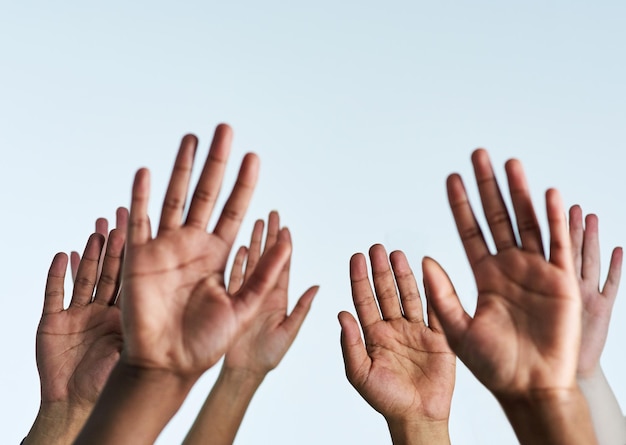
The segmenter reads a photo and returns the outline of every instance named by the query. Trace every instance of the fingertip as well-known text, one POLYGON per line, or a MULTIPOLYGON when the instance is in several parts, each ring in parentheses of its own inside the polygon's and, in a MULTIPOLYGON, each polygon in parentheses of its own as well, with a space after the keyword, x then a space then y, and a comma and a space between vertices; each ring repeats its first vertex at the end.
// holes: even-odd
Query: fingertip
POLYGON ((286 227, 281 228, 280 232, 279 233, 279 239, 281 239, 286 242, 291 243, 292 241, 291 234, 289 228, 285 226, 286 227))
POLYGON ((314 285, 309 288, 305 293, 304 298, 305 296, 309 305, 310 305, 318 293, 319 291, 320 286, 318 285, 314 285))
POLYGON ((394 250, 396 251, 391 252, 389 256, 392 265, 397 272, 404 272, 407 268, 410 269, 410 266, 406 257, 403 251, 399 250, 394 250))
POLYGON ((219 133, 222 135, 228 135, 232 136, 233 132, 232 128, 229 124, 225 123, 220 123, 216 126, 215 131, 215 133, 219 133))
POLYGON ((592 213, 590 213, 586 215, 585 220, 585 230, 597 231, 599 220, 596 214, 592 213))
POLYGON ((370 259, 377 258, 381 257, 380 258, 384 257, 386 261, 387 257, 387 253, 385 248, 383 244, 379 243, 376 243, 370 247, 369 252, 370 259))
POLYGON ((272 223, 278 225, 280 224, 280 219, 279 212, 276 210, 271 210, 268 216, 268 223, 272 223))
POLYGON ((119 228, 114 228, 109 235, 108 244, 112 249, 117 250, 122 250, 125 240, 125 235, 126 235, 125 231, 119 228))
POLYGON ((105 235, 108 233, 108 221, 106 218, 100 217, 96 219, 95 226, 95 232, 100 234, 105 235))
POLYGON ((484 148, 480 147, 477 147, 471 154, 471 160, 475 162, 484 159, 485 157, 489 157, 488 151, 484 148))
POLYGON ((125 207, 118 207, 116 210, 116 227, 123 230, 126 230, 128 220, 129 216, 129 210, 125 207))
POLYGON ((621 268, 622 263, 623 259, 623 248, 619 246, 613 249, 612 255, 611 262, 615 264, 616 267, 621 268))
MULTIPOLYGON (((53 267, 57 270, 62 268, 64 270, 66 269, 68 261, 68 257, 66 253, 62 252, 59 252, 54 255, 51 265, 51 269, 53 267)), ((76 252, 71 252, 71 254, 75 254, 78 255, 78 253, 76 252)))
POLYGON ((364 254, 360 253, 356 253, 351 256, 349 266, 350 271, 350 275, 353 280, 367 275, 366 262, 364 254))
POLYGON ((346 331, 346 327, 353 317, 349 312, 345 311, 340 311, 338 314, 338 320, 340 325, 342 329, 342 331, 346 331))

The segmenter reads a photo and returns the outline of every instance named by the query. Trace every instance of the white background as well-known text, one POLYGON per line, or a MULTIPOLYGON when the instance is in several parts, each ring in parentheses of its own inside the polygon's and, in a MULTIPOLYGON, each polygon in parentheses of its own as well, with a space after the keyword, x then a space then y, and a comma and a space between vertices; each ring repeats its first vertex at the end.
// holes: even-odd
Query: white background
MULTIPOLYGON (((295 237, 291 303, 312 283, 322 286, 302 331, 280 366, 268 376, 251 404, 236 442, 243 444, 390 443, 384 419, 362 400, 345 379, 339 344, 338 310, 352 309, 348 276, 349 255, 380 241, 390 249, 405 249, 420 281, 419 263, 423 255, 435 256, 446 267, 470 312, 475 302, 475 287, 446 203, 445 177, 454 170, 462 173, 475 199, 469 156, 476 146, 488 147, 501 180, 503 162, 514 155, 524 162, 538 211, 544 221, 543 192, 549 186, 559 187, 567 205, 577 203, 600 216, 604 271, 612 247, 626 243, 622 228, 626 223, 624 159, 626 103, 626 67, 624 56, 626 5, 617 1, 460 1, 351 1, 283 2, 221 1, 0 2, 0 114, 1 292, 0 443, 17 443, 25 436, 38 410, 39 389, 34 357, 34 341, 49 260, 58 251, 81 250, 98 216, 113 218, 116 206, 128 205, 131 180, 136 168, 147 165, 153 173, 152 216, 156 218, 180 137, 188 131, 199 135, 204 155, 215 125, 225 120, 235 128, 235 141, 224 189, 229 189, 244 152, 257 151, 262 161, 260 182, 238 242, 246 242, 254 220, 277 208, 295 237)), ((514 443, 515 439, 496 402, 460 364, 450 423, 453 442, 463 444, 514 443)), ((626 400, 623 353, 625 294, 620 292, 602 364, 622 406, 626 400)), ((205 374, 158 442, 165 444, 180 442, 215 379, 218 367, 205 374)))

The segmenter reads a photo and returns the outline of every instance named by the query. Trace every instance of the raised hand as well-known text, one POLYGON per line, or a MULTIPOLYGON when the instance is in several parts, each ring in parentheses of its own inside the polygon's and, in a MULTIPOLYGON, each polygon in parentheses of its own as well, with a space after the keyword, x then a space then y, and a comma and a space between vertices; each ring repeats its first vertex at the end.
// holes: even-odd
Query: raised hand
POLYGON ((570 236, 575 267, 580 287, 583 305, 582 314, 582 333, 577 372, 578 384, 588 403, 599 445, 620 444, 626 443, 626 424, 619 404, 600 366, 600 357, 606 341, 612 309, 619 285, 623 253, 621 248, 617 247, 612 252, 607 279, 600 291, 600 252, 598 234, 598 217, 592 214, 587 215, 583 226, 583 213, 579 205, 570 207, 569 218, 570 236))
MULTIPOLYGON (((277 366, 293 342, 310 308, 312 301, 318 290, 318 286, 311 287, 300 297, 291 313, 287 315, 290 260, 285 263, 275 286, 262 301, 257 313, 247 329, 240 334, 227 351, 220 375, 187 436, 184 443, 190 445, 205 443, 209 440, 213 445, 232 444, 251 399, 268 372, 277 366)), ((253 276, 263 252, 268 252, 280 240, 291 246, 291 237, 288 228, 281 229, 278 212, 270 212, 265 242, 262 248, 264 226, 263 219, 255 222, 249 248, 241 247, 237 253, 231 271, 228 290, 232 294, 236 293, 253 276)))
POLYGON ((349 312, 341 312, 338 317, 342 327, 341 343, 348 380, 369 404, 384 416, 388 423, 394 443, 449 443, 448 428, 451 400, 454 387, 456 358, 447 343, 437 317, 428 301, 428 326, 424 319, 421 299, 415 279, 405 256, 401 251, 391 252, 391 270, 384 246, 375 244, 369 251, 375 294, 372 290, 368 276, 365 258, 362 254, 355 254, 350 261, 350 272, 353 301, 365 339, 363 345, 357 322, 349 312))
POLYGON ((600 357, 606 341, 612 309, 618 290, 620 279, 623 253, 620 247, 613 248, 607 278, 600 291, 600 251, 598 235, 598 219, 596 215, 592 214, 587 215, 583 227, 583 213, 580 207, 576 205, 570 208, 569 215, 569 226, 575 269, 579 282, 583 305, 582 316, 582 335, 577 372, 580 377, 587 378, 592 376, 599 366, 600 357))
POLYGON ((138 172, 134 183, 129 223, 128 243, 124 268, 122 296, 124 332, 127 342, 124 352, 127 363, 143 367, 169 370, 179 375, 197 377, 216 362, 223 355, 240 331, 247 326, 261 302, 272 288, 290 253, 288 243, 278 242, 265 255, 246 284, 232 295, 225 289, 224 274, 226 262, 254 189, 258 172, 258 157, 249 153, 243 160, 236 184, 212 233, 207 233, 206 228, 218 195, 230 147, 232 134, 228 126, 221 126, 216 129, 215 137, 184 222, 183 215, 197 141, 194 136, 186 136, 181 144, 164 202, 157 236, 152 239, 147 212, 149 189, 149 174, 144 168, 138 172))
POLYGON ((95 233, 90 237, 78 266, 70 305, 64 309, 64 283, 68 260, 65 254, 59 253, 54 258, 49 271, 45 294, 43 314, 37 332, 37 362, 41 384, 41 406, 37 419, 24 443, 72 443, 94 405, 111 371, 118 359, 122 346, 121 320, 119 306, 115 304, 119 288, 122 254, 124 246, 125 232, 115 228, 109 236, 102 264, 102 272, 98 278, 98 268, 105 239, 103 235, 95 233))
MULTIPOLYGON (((290 259, 285 264, 274 287, 264 299, 250 326, 237 338, 226 353, 223 367, 244 370, 263 376, 276 367, 293 342, 310 308, 312 301, 318 290, 318 286, 311 287, 300 297, 291 314, 287 315, 290 266, 290 259)), ((242 284, 252 276, 260 258, 264 225, 263 220, 257 220, 254 227, 249 249, 241 248, 235 259, 229 283, 229 291, 233 293, 239 290, 242 284), (245 258, 246 262, 245 274, 243 272, 243 262, 245 258)), ((290 233, 287 228, 280 229, 279 216, 277 212, 271 212, 268 218, 268 227, 263 251, 267 253, 280 239, 291 247, 292 243, 290 233)))
POLYGON ((477 150, 471 157, 486 219, 494 241, 496 253, 490 252, 473 212, 460 176, 453 174, 448 179, 448 195, 454 218, 476 281, 478 296, 474 317, 465 312, 446 273, 434 260, 424 259, 425 287, 431 290, 432 302, 452 349, 482 383, 493 392, 505 409, 522 443, 530 443, 541 437, 541 443, 593 443, 594 439, 586 406, 575 381, 581 328, 581 298, 573 262, 565 215, 558 191, 551 189, 545 194, 550 237, 549 260, 544 257, 542 238, 521 164, 515 159, 505 163, 511 198, 517 222, 517 234, 514 228, 497 183, 486 150, 477 150), (577 410, 575 419, 560 410, 577 410))
POLYGON ((147 213, 149 193, 149 172, 145 169, 138 170, 133 186, 124 263, 121 298, 124 345, 122 356, 77 443, 152 443, 164 426, 178 409, 197 378, 223 355, 237 336, 248 326, 269 291, 273 289, 283 267, 290 255, 290 245, 280 240, 261 257, 253 274, 236 293, 232 294, 225 289, 224 271, 231 248, 253 192, 258 174, 258 158, 252 153, 244 157, 235 185, 212 232, 208 233, 206 229, 219 193, 231 144, 232 132, 227 125, 219 125, 216 130, 206 161, 184 219, 185 204, 197 142, 194 136, 185 136, 181 143, 164 201, 157 234, 153 238, 147 213))

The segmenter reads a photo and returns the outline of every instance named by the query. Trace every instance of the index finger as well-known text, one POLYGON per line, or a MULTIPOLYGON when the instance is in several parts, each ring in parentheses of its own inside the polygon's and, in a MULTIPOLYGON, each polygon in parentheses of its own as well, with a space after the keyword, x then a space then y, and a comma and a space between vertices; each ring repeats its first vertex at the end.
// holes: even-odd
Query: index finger
POLYGON ((363 254, 359 253, 352 256, 350 260, 350 276, 353 302, 355 307, 360 324, 364 328, 380 321, 381 317, 368 277, 366 261, 363 254))

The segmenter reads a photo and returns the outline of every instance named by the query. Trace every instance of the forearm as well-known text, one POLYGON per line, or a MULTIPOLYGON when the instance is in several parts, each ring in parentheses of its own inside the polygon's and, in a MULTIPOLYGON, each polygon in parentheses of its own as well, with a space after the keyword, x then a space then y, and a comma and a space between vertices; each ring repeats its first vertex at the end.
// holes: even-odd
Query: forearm
POLYGON ((626 423, 618 402, 600 366, 597 366, 593 373, 587 377, 577 377, 579 386, 588 404, 595 432, 600 445, 626 444, 626 423))
POLYGON ((164 427, 180 407, 196 379, 183 379, 166 371, 141 369, 127 364, 120 360, 113 370, 93 411, 75 443, 92 445, 105 444, 118 445, 123 443, 142 444, 153 444, 164 427))
POLYGON ((68 402, 55 402, 51 403, 42 403, 34 423, 23 442, 24 445, 52 444, 59 445, 72 444, 83 426, 89 415, 91 408, 83 407, 79 407, 68 402))
POLYGON ((448 425, 448 421, 428 422, 396 421, 388 420, 387 421, 392 440, 394 445, 421 445, 425 444, 434 445, 450 445, 448 425))
POLYGON ((574 388, 536 392, 528 397, 511 400, 499 400, 521 444, 544 445, 558 445, 563 444, 574 445, 579 444, 583 445, 597 444, 587 404, 582 393, 576 385, 574 388))
POLYGON ((196 445, 208 443, 215 445, 231 445, 233 442, 251 400, 265 376, 246 371, 230 369, 223 367, 218 378, 188 434, 183 445, 196 445))

